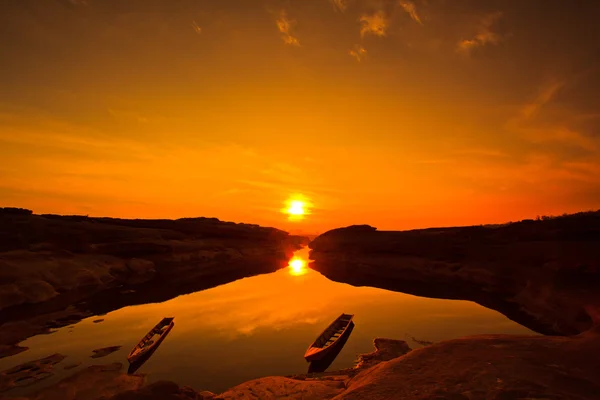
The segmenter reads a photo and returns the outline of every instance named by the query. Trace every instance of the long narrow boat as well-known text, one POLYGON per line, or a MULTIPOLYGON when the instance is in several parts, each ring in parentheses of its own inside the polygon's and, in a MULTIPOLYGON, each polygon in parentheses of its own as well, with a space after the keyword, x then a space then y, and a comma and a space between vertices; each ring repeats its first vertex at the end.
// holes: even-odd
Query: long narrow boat
POLYGON ((173 327, 174 325, 174 317, 164 318, 145 336, 141 340, 131 351, 128 356, 128 360, 130 363, 134 363, 157 347, 164 338, 173 327))
POLYGON ((305 360, 309 362, 319 360, 326 356, 336 345, 348 330, 351 324, 352 324, 353 314, 341 314, 338 318, 329 325, 308 348, 304 356, 305 360))

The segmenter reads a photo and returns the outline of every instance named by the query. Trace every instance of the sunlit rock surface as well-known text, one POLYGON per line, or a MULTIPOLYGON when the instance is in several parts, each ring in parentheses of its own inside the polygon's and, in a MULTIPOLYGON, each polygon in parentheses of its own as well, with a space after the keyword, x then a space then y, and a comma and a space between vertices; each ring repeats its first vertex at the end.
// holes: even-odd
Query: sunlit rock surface
POLYGON ((159 381, 137 390, 132 390, 120 393, 111 398, 111 400, 207 400, 215 397, 214 393, 206 392, 199 393, 190 388, 184 387, 179 387, 176 383, 165 381, 159 381))
POLYGON ((458 400, 549 399, 597 399, 600 392, 600 362, 597 357, 589 356, 600 351, 600 337, 589 334, 584 336, 568 338, 496 335, 471 337, 443 342, 412 351, 403 356, 381 363, 358 374, 349 382, 345 391, 335 398, 336 400, 367 399, 454 399, 458 400))
POLYGON ((345 386, 344 381, 332 380, 298 380, 281 377, 267 377, 250 381, 237 386, 215 397, 215 400, 219 399, 228 400, 238 399, 242 400, 259 399, 271 400, 272 399, 289 399, 308 400, 329 399, 340 393, 344 390, 345 386))
POLYGON ((412 350, 405 341, 401 340, 388 339, 384 338, 376 338, 374 341, 375 352, 360 355, 358 361, 357 368, 360 369, 368 368, 383 361, 388 361, 408 353, 412 350))

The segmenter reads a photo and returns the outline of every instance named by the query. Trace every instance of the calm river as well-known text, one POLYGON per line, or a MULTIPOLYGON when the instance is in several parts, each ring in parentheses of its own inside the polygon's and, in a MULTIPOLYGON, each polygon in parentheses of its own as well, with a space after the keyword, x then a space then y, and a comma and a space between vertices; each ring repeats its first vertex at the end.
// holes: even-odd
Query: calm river
MULTIPOLYGON (((2 394, 16 396, 32 392, 79 370, 87 365, 120 362, 127 366, 127 353, 163 316, 175 316, 175 326, 155 353, 137 372, 148 374, 148 381, 169 380, 201 390, 208 390, 218 393, 247 380, 270 375, 287 375, 306 372, 308 367, 303 357, 306 348, 327 325, 343 312, 355 314, 355 327, 347 342, 329 370, 351 367, 358 354, 373 351, 372 342, 375 337, 386 337, 406 340, 413 349, 421 346, 410 338, 435 342, 467 335, 493 333, 518 334, 534 334, 530 330, 517 324, 499 313, 467 301, 443 300, 426 298, 372 288, 359 288, 331 281, 317 272, 304 268, 289 268, 277 272, 244 279, 204 291, 178 297, 163 303, 126 307, 100 317, 89 318, 71 327, 62 328, 51 334, 32 337, 21 344, 31 348, 18 355, 0 360, 0 370, 57 353, 68 357, 56 367, 57 375, 29 387, 16 389, 2 394), (92 349, 121 344, 121 350, 99 359, 91 359, 92 349), (61 366, 80 362, 81 366, 66 372, 61 366), (105 321, 93 323, 101 317, 105 321)), ((296 255, 306 259, 306 249, 296 255)))

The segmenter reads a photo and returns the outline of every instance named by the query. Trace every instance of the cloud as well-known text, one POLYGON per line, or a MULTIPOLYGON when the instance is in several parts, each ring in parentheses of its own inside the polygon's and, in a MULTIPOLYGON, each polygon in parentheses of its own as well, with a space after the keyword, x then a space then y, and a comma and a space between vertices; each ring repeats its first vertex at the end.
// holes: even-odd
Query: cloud
POLYGON ((234 188, 230 188, 221 192, 221 195, 226 196, 234 195, 238 195, 244 193, 248 193, 252 191, 249 189, 234 188))
POLYGON ((126 153, 130 157, 137 155, 142 156, 148 154, 148 146, 141 141, 125 138, 119 138, 100 134, 95 130, 82 125, 62 121, 43 115, 0 114, 0 121, 4 128, 0 133, 0 143, 40 147, 55 151, 60 149, 64 150, 85 152, 86 156, 91 152, 102 152, 103 156, 110 155, 116 155, 126 153), (28 121, 23 124, 23 120, 28 121))
POLYGON ((468 54, 475 49, 481 47, 488 45, 497 45, 502 40, 501 36, 493 31, 492 29, 494 25, 502 16, 502 12, 494 12, 483 17, 479 24, 476 35, 473 38, 462 40, 458 43, 457 50, 464 53, 468 54))
POLYGON ((149 123, 151 120, 155 122, 154 118, 150 118, 150 117, 138 114, 137 112, 118 109, 108 108, 107 111, 109 115, 117 121, 128 121, 140 123, 149 123))
POLYGON ((347 9, 348 5, 348 0, 331 0, 329 1, 333 4, 336 9, 342 12, 343 12, 347 9))
POLYGON ((89 5, 90 1, 91 0, 69 0, 70 3, 76 6, 85 6, 89 5))
POLYGON ((295 21, 288 19, 285 10, 281 10, 279 17, 276 20, 276 24, 282 36, 284 43, 294 46, 299 46, 300 44, 298 38, 293 35, 292 32, 293 25, 295 25, 295 21))
POLYGON ((202 28, 194 21, 192 21, 192 27, 194 31, 198 34, 201 34, 202 32, 202 28))
POLYGON ((524 118, 528 119, 534 116, 541 108, 552 100, 560 89, 565 85, 565 81, 557 81, 555 80, 543 86, 536 97, 532 102, 527 104, 522 108, 521 113, 524 118))
POLYGON ((353 49, 349 50, 348 54, 355 58, 358 62, 360 62, 366 57, 366 53, 367 53, 366 49, 360 45, 356 44, 353 49))
POLYGON ((422 22, 416 10, 416 7, 414 3, 409 1, 400 0, 399 5, 403 8, 405 12, 409 14, 412 19, 416 22, 420 24, 422 24, 422 22))
POLYGON ((566 147, 574 148, 591 153, 597 153, 600 149, 600 141, 591 135, 586 135, 580 124, 587 116, 561 105, 553 104, 554 100, 563 88, 568 84, 567 80, 554 79, 542 85, 533 100, 522 105, 514 117, 507 122, 506 128, 518 134, 520 138, 538 147, 542 147, 550 151, 566 154, 566 147))
POLYGON ((458 155, 465 156, 467 155, 472 157, 476 156, 488 158, 492 157, 495 158, 507 158, 511 155, 504 151, 498 149, 490 148, 480 148, 474 147, 476 148, 463 149, 454 151, 453 153, 458 155))
POLYGON ((362 15, 360 18, 361 27, 360 32, 362 38, 366 35, 373 35, 377 36, 382 37, 386 36, 386 31, 389 25, 388 19, 383 11, 380 10, 371 15, 362 15))

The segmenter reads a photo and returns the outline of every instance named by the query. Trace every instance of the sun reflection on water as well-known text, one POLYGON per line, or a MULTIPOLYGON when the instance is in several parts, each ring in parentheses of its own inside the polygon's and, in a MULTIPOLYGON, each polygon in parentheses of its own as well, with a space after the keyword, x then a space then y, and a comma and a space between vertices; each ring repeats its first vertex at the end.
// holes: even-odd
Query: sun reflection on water
POLYGON ((294 276, 298 276, 306 274, 308 271, 307 264, 306 260, 303 259, 298 257, 295 257, 290 260, 288 264, 289 268, 289 273, 294 276))

